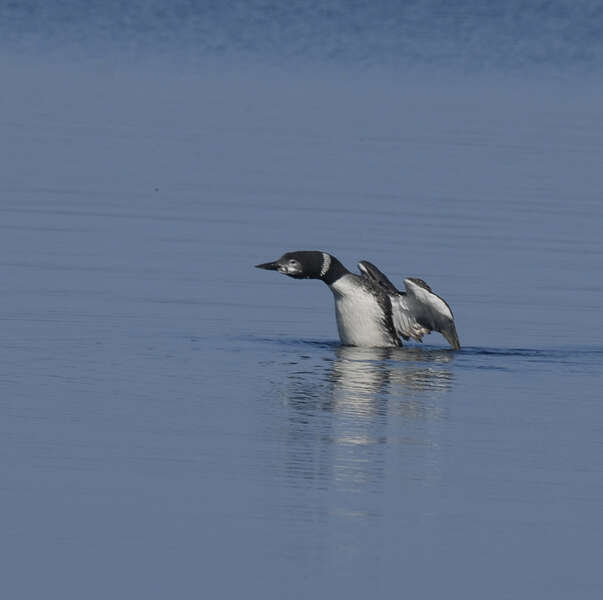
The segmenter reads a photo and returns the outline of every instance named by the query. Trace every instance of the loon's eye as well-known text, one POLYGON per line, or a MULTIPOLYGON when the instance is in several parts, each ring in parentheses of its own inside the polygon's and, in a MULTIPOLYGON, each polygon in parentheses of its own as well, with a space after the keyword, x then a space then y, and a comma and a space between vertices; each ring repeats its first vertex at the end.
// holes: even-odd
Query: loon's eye
POLYGON ((290 265, 292 265, 296 264, 297 261, 294 259, 290 259, 289 262, 290 265))

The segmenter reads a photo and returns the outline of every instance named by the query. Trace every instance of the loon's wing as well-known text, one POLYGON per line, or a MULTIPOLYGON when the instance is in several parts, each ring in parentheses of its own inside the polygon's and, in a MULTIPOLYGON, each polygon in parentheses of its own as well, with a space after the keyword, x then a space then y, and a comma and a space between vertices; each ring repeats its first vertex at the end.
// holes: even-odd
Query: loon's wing
POLYGON ((399 291, 388 278, 374 265, 368 261, 359 261, 358 267, 363 277, 378 287, 389 296, 391 302, 392 312, 392 319, 395 331, 400 336, 405 340, 412 339, 421 342, 424 334, 431 333, 429 329, 423 326, 418 322, 409 308, 407 301, 406 293, 399 291))
POLYGON ((391 295, 399 293, 395 286, 392 283, 377 267, 368 261, 359 261, 358 267, 363 276, 378 286, 384 291, 391 295))
POLYGON ((461 349, 460 342, 457 334, 452 311, 446 301, 432 291, 428 284, 417 278, 404 278, 404 284, 406 291, 406 302, 409 310, 418 323, 426 329, 440 332, 455 350, 461 349))
POLYGON ((429 333, 433 330, 440 332, 447 340, 453 349, 460 349, 460 344, 455 326, 452 312, 445 300, 433 293, 430 287, 422 279, 408 278, 404 280, 406 292, 399 292, 388 278, 375 266, 367 261, 361 261, 358 265, 362 275, 389 295, 392 307, 392 320, 397 333, 406 341, 410 338, 421 342, 424 335, 429 333))

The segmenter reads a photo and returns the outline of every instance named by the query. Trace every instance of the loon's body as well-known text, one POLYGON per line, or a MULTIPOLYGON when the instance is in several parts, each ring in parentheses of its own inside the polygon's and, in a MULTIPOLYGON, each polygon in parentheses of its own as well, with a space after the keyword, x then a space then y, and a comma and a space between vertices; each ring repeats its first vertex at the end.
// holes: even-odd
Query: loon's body
POLYGON ((334 295, 336 319, 340 340, 344 345, 370 347, 384 347, 400 345, 399 340, 394 328, 391 316, 391 302, 387 296, 362 278, 352 273, 348 273, 337 280, 329 286, 334 295))
POLYGON ((370 347, 390 347, 403 345, 400 338, 422 341, 423 335, 434 330, 441 332, 455 350, 460 348, 451 309, 444 300, 432 292, 430 287, 419 279, 408 278, 404 280, 405 292, 398 291, 385 275, 367 260, 359 263, 360 275, 349 272, 333 255, 318 251, 298 251, 284 254, 278 261, 255 265, 259 268, 278 271, 295 279, 320 279, 328 285, 334 295, 336 319, 340 339, 343 345, 370 347))

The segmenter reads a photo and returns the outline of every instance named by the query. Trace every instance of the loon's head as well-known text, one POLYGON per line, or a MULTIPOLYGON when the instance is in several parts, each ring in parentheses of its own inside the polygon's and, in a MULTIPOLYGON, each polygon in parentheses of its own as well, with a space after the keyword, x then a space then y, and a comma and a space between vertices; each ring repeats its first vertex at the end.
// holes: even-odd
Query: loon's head
POLYGON ((333 257, 326 253, 319 251, 296 251, 286 253, 276 261, 256 265, 256 268, 271 270, 276 270, 284 274, 297 279, 322 279, 329 269, 333 257))

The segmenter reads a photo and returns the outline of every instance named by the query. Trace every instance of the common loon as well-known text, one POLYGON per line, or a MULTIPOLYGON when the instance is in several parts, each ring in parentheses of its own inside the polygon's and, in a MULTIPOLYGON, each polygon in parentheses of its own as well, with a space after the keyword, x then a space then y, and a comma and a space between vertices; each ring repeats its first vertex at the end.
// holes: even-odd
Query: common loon
POLYGON ((442 334, 454 350, 461 348, 456 330, 452 311, 446 301, 434 293, 421 278, 404 278, 405 292, 399 291, 381 271, 368 261, 358 262, 359 275, 349 272, 337 258, 323 251, 297 251, 286 253, 276 261, 255 265, 259 269, 274 270, 297 279, 320 279, 329 286, 334 295, 336 318, 340 340, 344 345, 370 347, 390 347, 403 345, 400 339, 422 341, 423 335, 435 330, 442 334))

